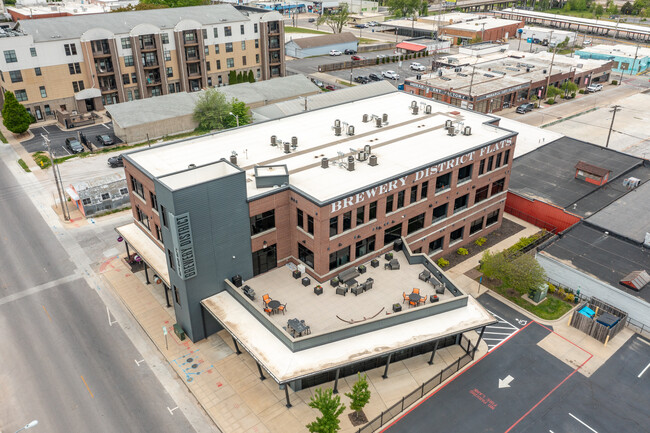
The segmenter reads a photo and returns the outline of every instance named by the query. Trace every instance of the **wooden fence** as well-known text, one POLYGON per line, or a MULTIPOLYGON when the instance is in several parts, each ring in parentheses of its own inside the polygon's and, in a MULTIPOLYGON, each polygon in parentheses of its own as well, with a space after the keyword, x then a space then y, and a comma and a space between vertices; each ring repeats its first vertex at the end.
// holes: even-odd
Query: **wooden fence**
POLYGON ((591 298, 590 302, 582 302, 572 315, 570 320, 569 325, 589 335, 599 341, 606 344, 608 340, 616 335, 625 327, 627 320, 627 313, 620 310, 596 298, 591 298), (597 315, 602 312, 607 312, 619 318, 618 323, 611 328, 602 324, 597 322, 597 315), (596 312, 596 317, 592 318, 578 312, 585 306, 587 306, 596 312))

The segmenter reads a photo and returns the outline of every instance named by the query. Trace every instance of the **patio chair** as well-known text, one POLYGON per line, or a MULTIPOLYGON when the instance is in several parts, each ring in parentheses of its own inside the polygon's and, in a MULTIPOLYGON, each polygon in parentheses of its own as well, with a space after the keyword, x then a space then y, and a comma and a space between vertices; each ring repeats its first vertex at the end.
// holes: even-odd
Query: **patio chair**
POLYGON ((265 312, 270 316, 273 312, 274 311, 270 308, 266 307, 265 309, 264 307, 264 312, 265 312))
POLYGON ((281 304, 277 309, 277 310, 283 312, 281 313, 285 314, 286 308, 286 302, 285 304, 281 304))
POLYGON ((420 294, 420 289, 418 288, 413 288, 413 293, 418 294, 420 294))
POLYGON ((411 306, 415 307, 419 304, 417 302, 409 300, 409 304, 410 308, 411 306))
POLYGON ((404 292, 403 293, 403 303, 410 300, 409 296, 404 292))
POLYGON ((421 297, 419 302, 422 304, 425 304, 426 302, 426 298, 427 300, 426 296, 422 296, 424 297, 421 297))
POLYGON ((429 271, 425 270, 419 274, 419 279, 425 282, 429 281, 429 280, 431 277, 431 275, 429 271))
POLYGON ((262 300, 263 298, 263 305, 265 306, 272 300, 268 294, 264 294, 262 300))
POLYGON ((348 288, 343 286, 338 286, 336 289, 336 294, 345 296, 347 294, 348 288))

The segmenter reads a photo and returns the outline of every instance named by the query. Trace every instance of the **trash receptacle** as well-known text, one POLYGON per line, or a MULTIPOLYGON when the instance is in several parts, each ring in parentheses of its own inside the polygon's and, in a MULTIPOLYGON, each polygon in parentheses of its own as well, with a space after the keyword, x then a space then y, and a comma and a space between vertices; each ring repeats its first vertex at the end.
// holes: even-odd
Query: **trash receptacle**
POLYGON ((186 335, 184 331, 178 323, 177 323, 173 325, 174 332, 181 342, 182 341, 186 338, 186 335))

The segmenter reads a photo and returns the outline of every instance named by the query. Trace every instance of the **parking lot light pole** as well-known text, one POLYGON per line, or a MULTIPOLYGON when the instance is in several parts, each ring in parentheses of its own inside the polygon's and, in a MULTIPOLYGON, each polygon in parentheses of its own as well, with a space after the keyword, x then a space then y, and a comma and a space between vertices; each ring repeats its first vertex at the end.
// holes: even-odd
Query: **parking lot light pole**
POLYGON ((38 425, 38 420, 34 420, 29 423, 15 432, 16 433, 20 432, 21 431, 29 429, 37 425, 38 425))
POLYGON ((45 135, 41 134, 48 152, 52 165, 55 182, 57 189, 60 201, 62 213, 65 221, 69 221, 70 217, 69 212, 67 208, 67 204, 64 200, 62 191, 63 187, 59 170, 56 161, 52 152, 51 147, 50 139, 45 135))
POLYGON ((612 120, 610 126, 606 143, 606 148, 608 148, 609 143, 616 113, 619 111, 620 107, 620 105, 614 105, 612 108, 614 109, 609 112, 612 112, 612 120))
POLYGON ((239 126, 239 116, 231 112, 229 114, 235 117, 236 119, 236 125, 238 129, 239 126))

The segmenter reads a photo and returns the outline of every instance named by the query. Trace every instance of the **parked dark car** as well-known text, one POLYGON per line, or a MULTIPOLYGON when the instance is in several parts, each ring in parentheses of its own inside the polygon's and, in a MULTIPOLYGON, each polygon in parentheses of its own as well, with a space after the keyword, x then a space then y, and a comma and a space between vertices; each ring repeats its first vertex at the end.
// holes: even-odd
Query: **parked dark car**
POLYGON ((525 103, 516 108, 516 112, 520 114, 524 114, 528 112, 533 110, 534 106, 534 104, 530 103, 525 103))
POLYGON ((65 139, 65 145, 71 153, 76 154, 76 153, 80 153, 84 151, 84 149, 82 145, 77 139, 78 138, 70 137, 65 139))
POLYGON ((358 23, 360 24, 355 24, 354 27, 357 28, 368 28, 368 25, 364 23, 358 23))
POLYGON ((344 54, 348 55, 355 54, 358 52, 355 50, 349 49, 345 49, 344 52, 344 54))
POLYGON ((383 79, 383 78, 373 73, 374 74, 369 74, 368 78, 372 81, 382 81, 383 79))
POLYGON ((354 78, 354 81, 361 84, 366 84, 370 82, 369 78, 364 76, 358 76, 354 78))
POLYGON ((101 145, 106 146, 114 144, 114 141, 112 137, 111 137, 107 134, 101 134, 96 136, 97 141, 101 144, 101 145))
POLYGON ((120 154, 119 156, 113 157, 108 158, 108 165, 113 168, 122 167, 124 166, 123 161, 123 155, 120 154))
POLYGON ((337 90, 337 87, 336 87, 332 85, 328 85, 324 88, 331 91, 337 90))
POLYGON ((313 23, 317 20, 314 18, 309 18, 308 21, 309 23, 313 23))

